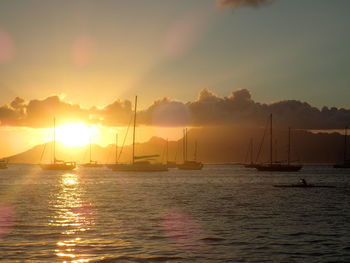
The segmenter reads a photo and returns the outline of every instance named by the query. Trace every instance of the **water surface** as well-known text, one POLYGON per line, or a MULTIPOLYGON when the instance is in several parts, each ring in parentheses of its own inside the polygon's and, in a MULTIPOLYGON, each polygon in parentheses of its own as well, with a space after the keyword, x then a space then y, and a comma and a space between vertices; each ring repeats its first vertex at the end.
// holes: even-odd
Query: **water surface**
POLYGON ((261 173, 238 166, 208 165, 201 171, 184 171, 172 170, 166 173, 137 174, 113 172, 105 168, 101 169, 80 168, 71 173, 50 171, 42 171, 35 165, 11 165, 9 169, 0 171, 0 260, 43 262, 350 262, 350 171, 333 169, 329 167, 313 166, 306 167, 298 174, 261 173), (273 183, 296 183, 301 176, 313 183, 333 185, 338 188, 285 189, 272 187, 273 183))

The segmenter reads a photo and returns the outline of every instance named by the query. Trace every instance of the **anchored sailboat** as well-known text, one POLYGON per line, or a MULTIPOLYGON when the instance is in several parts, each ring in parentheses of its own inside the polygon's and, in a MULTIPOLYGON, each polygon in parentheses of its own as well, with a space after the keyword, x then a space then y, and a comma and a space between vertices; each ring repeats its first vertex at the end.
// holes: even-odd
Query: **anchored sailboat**
POLYGON ((76 162, 64 162, 66 161, 56 159, 56 122, 54 117, 53 142, 53 159, 51 163, 49 164, 40 164, 40 167, 44 170, 72 170, 76 168, 76 162))
MULTIPOLYGON (((250 155, 250 163, 246 163, 244 166, 244 167, 249 168, 255 168, 256 166, 255 162, 254 164, 253 155, 253 140, 251 137, 249 145, 249 149, 247 153, 247 156, 250 155)), ((246 158, 246 162, 247 160, 249 158, 246 158)))
POLYGON ((332 167, 337 168, 350 168, 350 159, 348 159, 347 152, 348 143, 347 142, 347 131, 348 127, 345 128, 344 141, 344 148, 343 159, 343 163, 339 164, 336 164, 332 167))
POLYGON ((82 164, 83 167, 92 168, 98 168, 103 167, 103 165, 98 163, 97 161, 93 161, 92 158, 92 145, 90 140, 89 149, 89 153, 90 159, 89 157, 90 161, 88 163, 82 164))
POLYGON ((115 171, 126 172, 159 172, 168 171, 167 165, 165 164, 152 162, 158 155, 135 156, 135 146, 136 126, 136 122, 137 102, 137 95, 135 98, 134 118, 133 133, 132 156, 131 163, 127 164, 117 163, 108 167, 115 171))
POLYGON ((280 172, 295 172, 299 171, 302 167, 302 165, 293 165, 290 163, 291 143, 291 130, 289 127, 288 132, 288 157, 287 164, 273 162, 273 147, 272 120, 272 113, 270 116, 270 163, 266 164, 260 164, 255 166, 255 168, 259 171, 280 172))
POLYGON ((188 145, 187 128, 182 132, 184 133, 183 140, 183 158, 184 162, 181 164, 179 164, 177 165, 178 169, 183 170, 201 170, 203 167, 203 163, 197 161, 197 142, 195 142, 195 145, 194 160, 191 160, 193 161, 187 159, 188 152, 187 145, 188 145))
POLYGON ((170 168, 176 168, 177 166, 175 161, 169 161, 169 142, 167 138, 166 145, 166 159, 167 167, 170 168))

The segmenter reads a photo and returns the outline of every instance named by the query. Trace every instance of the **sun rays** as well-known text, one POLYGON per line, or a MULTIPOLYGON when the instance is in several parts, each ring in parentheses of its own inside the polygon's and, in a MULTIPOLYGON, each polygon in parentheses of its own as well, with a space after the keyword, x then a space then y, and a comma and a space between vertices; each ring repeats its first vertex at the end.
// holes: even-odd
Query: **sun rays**
POLYGON ((98 127, 96 126, 89 126, 83 123, 67 123, 56 128, 56 140, 61 143, 65 146, 70 147, 85 146, 95 141, 96 137, 99 133, 100 132, 98 127))

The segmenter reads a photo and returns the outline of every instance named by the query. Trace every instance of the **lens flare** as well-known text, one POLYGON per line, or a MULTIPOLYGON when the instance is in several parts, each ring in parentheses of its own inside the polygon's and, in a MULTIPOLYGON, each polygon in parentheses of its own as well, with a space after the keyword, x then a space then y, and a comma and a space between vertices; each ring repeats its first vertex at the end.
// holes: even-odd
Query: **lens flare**
POLYGON ((87 36, 81 36, 77 38, 76 38, 73 44, 72 53, 72 57, 74 64, 78 65, 79 66, 84 66, 88 64, 93 60, 95 53, 95 42, 91 37, 87 36))
POLYGON ((161 225, 164 231, 166 236, 170 239, 177 245, 181 246, 188 249, 198 248, 201 244, 200 239, 201 241, 202 231, 199 223, 186 213, 180 210, 176 209, 172 209, 167 212, 165 216, 162 217, 161 221, 161 225))
POLYGON ((0 64, 6 63, 12 60, 14 55, 14 47, 13 42, 9 35, 4 31, 3 32, 0 28, 0 64))
POLYGON ((9 232, 10 231, 14 221, 14 217, 15 217, 13 209, 8 205, 0 205, 0 239, 6 236, 9 232))

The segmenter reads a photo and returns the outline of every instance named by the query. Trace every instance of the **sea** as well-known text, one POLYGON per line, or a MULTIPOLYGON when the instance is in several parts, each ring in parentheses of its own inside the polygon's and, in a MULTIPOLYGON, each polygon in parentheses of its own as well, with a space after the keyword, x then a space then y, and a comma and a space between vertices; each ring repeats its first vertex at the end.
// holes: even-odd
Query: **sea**
POLYGON ((8 170, 0 170, 0 262, 7 262, 260 262, 350 262, 350 170, 334 169, 330 166, 305 166, 299 173, 278 173, 260 172, 237 165, 205 165, 202 171, 181 171, 176 169, 160 173, 126 173, 114 172, 106 168, 79 168, 73 172, 43 171, 36 165, 10 165, 8 170), (300 178, 305 178, 309 184, 335 186, 335 188, 275 188, 274 184, 296 184, 300 178))

